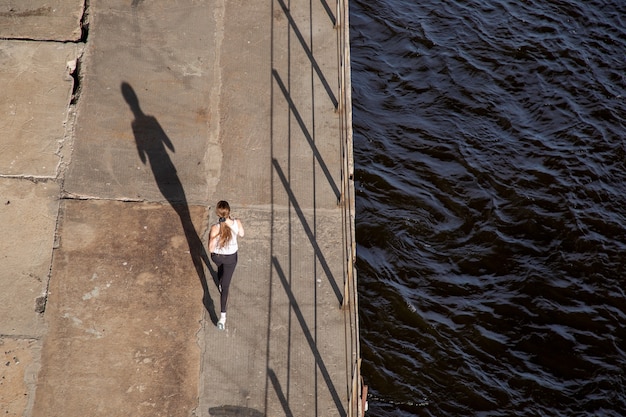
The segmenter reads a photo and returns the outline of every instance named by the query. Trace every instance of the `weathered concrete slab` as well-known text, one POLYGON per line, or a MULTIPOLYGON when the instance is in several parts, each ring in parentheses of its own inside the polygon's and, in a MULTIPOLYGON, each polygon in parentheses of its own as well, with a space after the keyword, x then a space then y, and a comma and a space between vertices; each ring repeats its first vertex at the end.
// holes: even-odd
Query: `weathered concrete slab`
POLYGON ((0 335, 31 337, 39 337, 43 334, 42 319, 39 313, 43 307, 47 287, 53 248, 60 193, 58 184, 52 181, 34 182, 27 180, 0 178, 0 268, 0 335))
POLYGON ((18 1, 5 1, 0 4, 0 38, 10 39, 49 40, 64 41, 75 41, 81 38, 81 23, 84 7, 84 0, 22 0, 18 1))
POLYGON ((336 30, 323 2, 308 2, 276 0, 272 2, 228 2, 225 7, 223 51, 238 51, 238 53, 223 53, 221 59, 223 69, 220 113, 226 116, 221 121, 223 161, 223 167, 236 167, 237 175, 221 175, 218 189, 223 195, 226 191, 231 199, 246 204, 271 204, 272 173, 276 163, 280 164, 287 178, 298 177, 293 185, 303 206, 336 207, 339 196, 340 162, 339 117, 335 110, 338 84, 337 75, 336 30), (250 179, 240 182, 239 177, 250 179))
POLYGON ((80 46, 72 44, 29 42, 0 41, 0 83, 2 90, 0 97, 0 129, 2 136, 0 143, 0 175, 22 175, 36 177, 55 177, 61 158, 59 153, 65 137, 69 105, 73 86, 73 82, 67 63, 75 61, 79 54, 80 46))
POLYGON ((200 354, 196 338, 203 310, 203 289, 190 252, 196 253, 198 237, 193 227, 202 228, 207 214, 204 207, 177 207, 176 211, 168 205, 101 201, 64 201, 60 246, 55 252, 46 319, 49 329, 42 353, 42 369, 39 376, 33 417, 68 417, 128 415, 137 416, 159 416, 190 415, 197 405, 200 354))
POLYGON ((15 339, 7 337, 0 337, 0 412, 3 416, 16 417, 28 416, 35 389, 36 373, 38 369, 38 360, 40 352, 40 341, 32 339, 15 339))
POLYGON ((224 9, 222 20, 223 37, 220 60, 221 74, 220 113, 222 117, 220 125, 224 169, 217 189, 220 194, 219 198, 226 198, 244 205, 270 204, 271 141, 271 84, 272 52, 270 23, 272 6, 271 2, 233 2, 221 1, 224 9), (246 177, 246 181, 239 180, 246 177))
POLYGON ((150 2, 114 0, 94 3, 90 9, 90 36, 83 69, 83 88, 78 111, 74 154, 65 184, 66 191, 72 195, 157 201, 182 199, 179 186, 176 191, 164 191, 162 187, 171 181, 184 185, 185 200, 191 202, 205 202, 210 188, 215 188, 221 157, 218 136, 211 133, 220 121, 210 102, 217 99, 212 89, 216 79, 215 68, 213 1, 205 0, 182 4, 165 1, 150 2), (167 167, 170 177, 155 181, 163 166, 167 167))
MULTIPOLYGON (((347 401, 346 380, 346 354, 344 340, 344 319, 335 290, 336 281, 342 279, 341 252, 337 250, 337 239, 330 224, 341 224, 340 211, 307 211, 302 217, 293 211, 277 208, 272 209, 237 209, 246 229, 246 236, 241 240, 238 265, 231 287, 226 331, 218 331, 208 319, 204 331, 204 356, 200 402, 201 411, 209 410, 209 415, 218 416, 226 409, 250 412, 254 410, 268 416, 288 415, 301 416, 333 416, 344 415, 347 401), (322 245, 312 244, 309 225, 315 217, 324 227, 313 229, 322 245)), ((211 296, 217 300, 217 291, 210 285, 211 296)))

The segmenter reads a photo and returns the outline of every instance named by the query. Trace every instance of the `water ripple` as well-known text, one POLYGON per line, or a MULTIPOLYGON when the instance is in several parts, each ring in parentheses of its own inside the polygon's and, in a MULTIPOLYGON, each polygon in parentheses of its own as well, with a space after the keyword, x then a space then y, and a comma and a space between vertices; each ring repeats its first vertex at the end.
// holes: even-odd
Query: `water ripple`
POLYGON ((615 1, 560 1, 484 2, 478 1, 416 2, 405 0, 351 1, 351 20, 357 204, 358 269, 360 279, 363 373, 377 401, 371 401, 369 416, 443 415, 528 416, 621 415, 626 407, 625 369, 626 297, 621 280, 626 268, 626 60, 626 4, 615 1))

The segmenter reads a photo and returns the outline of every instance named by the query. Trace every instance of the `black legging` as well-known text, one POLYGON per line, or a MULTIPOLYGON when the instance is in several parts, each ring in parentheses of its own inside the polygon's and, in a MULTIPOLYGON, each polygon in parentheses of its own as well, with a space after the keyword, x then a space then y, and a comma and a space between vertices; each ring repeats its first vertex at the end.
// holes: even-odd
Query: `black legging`
POLYGON ((228 255, 224 255, 212 253, 211 258, 218 268, 218 281, 221 286, 221 295, 220 300, 222 313, 226 313, 226 307, 227 305, 229 288, 238 258, 236 253, 228 255))

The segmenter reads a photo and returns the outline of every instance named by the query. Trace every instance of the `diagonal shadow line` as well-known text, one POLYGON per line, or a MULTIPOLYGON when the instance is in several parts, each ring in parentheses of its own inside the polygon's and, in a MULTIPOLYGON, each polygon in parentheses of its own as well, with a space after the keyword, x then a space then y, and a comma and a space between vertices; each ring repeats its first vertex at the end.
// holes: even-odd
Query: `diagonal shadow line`
POLYGON ((320 2, 328 15, 334 27, 336 24, 336 19, 331 9, 326 0, 320 0, 320 2))
POLYGON ((316 240, 315 239, 314 234, 306 219, 302 210, 300 207, 294 194, 290 187, 289 183, 277 160, 274 158, 272 162, 278 175, 284 187, 306 233, 314 250, 316 256, 320 262, 323 269, 338 299, 340 305, 342 304, 343 298, 340 290, 328 265, 316 240))
POLYGON ((335 109, 338 107, 338 101, 335 96, 332 90, 320 68, 316 61, 314 56, 307 43, 290 13, 288 9, 283 0, 278 0, 283 11, 288 20, 291 27, 293 28, 294 32, 311 63, 313 67, 324 87, 328 95, 332 102, 335 109))
POLYGON ((284 272, 279 262, 275 256, 272 257, 272 262, 280 279, 291 306, 295 314, 315 359, 317 365, 321 372, 325 382, 334 401, 340 416, 347 416, 346 412, 335 388, 329 373, 322 359, 311 332, 308 327, 305 319, 299 307, 295 297, 291 289, 284 272))
POLYGON ((312 150, 314 155, 326 177, 338 201, 340 201, 341 193, 334 181, 330 172, 317 147, 314 142, 310 133, 307 128, 305 123, 301 116, 286 87, 277 71, 273 68, 272 73, 274 78, 278 84, 287 102, 312 150))
POLYGON ((279 381, 273 369, 268 368, 268 374, 275 391, 278 397, 286 417, 293 417, 293 413, 291 412, 287 398, 285 396, 279 381))

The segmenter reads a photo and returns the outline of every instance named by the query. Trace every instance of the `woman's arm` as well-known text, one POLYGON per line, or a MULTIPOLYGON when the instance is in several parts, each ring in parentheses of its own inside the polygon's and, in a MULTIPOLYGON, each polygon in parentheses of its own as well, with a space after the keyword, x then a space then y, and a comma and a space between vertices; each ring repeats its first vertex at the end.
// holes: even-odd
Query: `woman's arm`
POLYGON ((209 243, 209 253, 213 253, 215 251, 217 242, 215 238, 218 236, 219 232, 219 226, 215 225, 213 225, 210 230, 209 243))
POLYGON ((245 232, 242 223, 239 219, 234 220, 237 222, 238 228, 238 234, 240 237, 244 237, 245 232))

